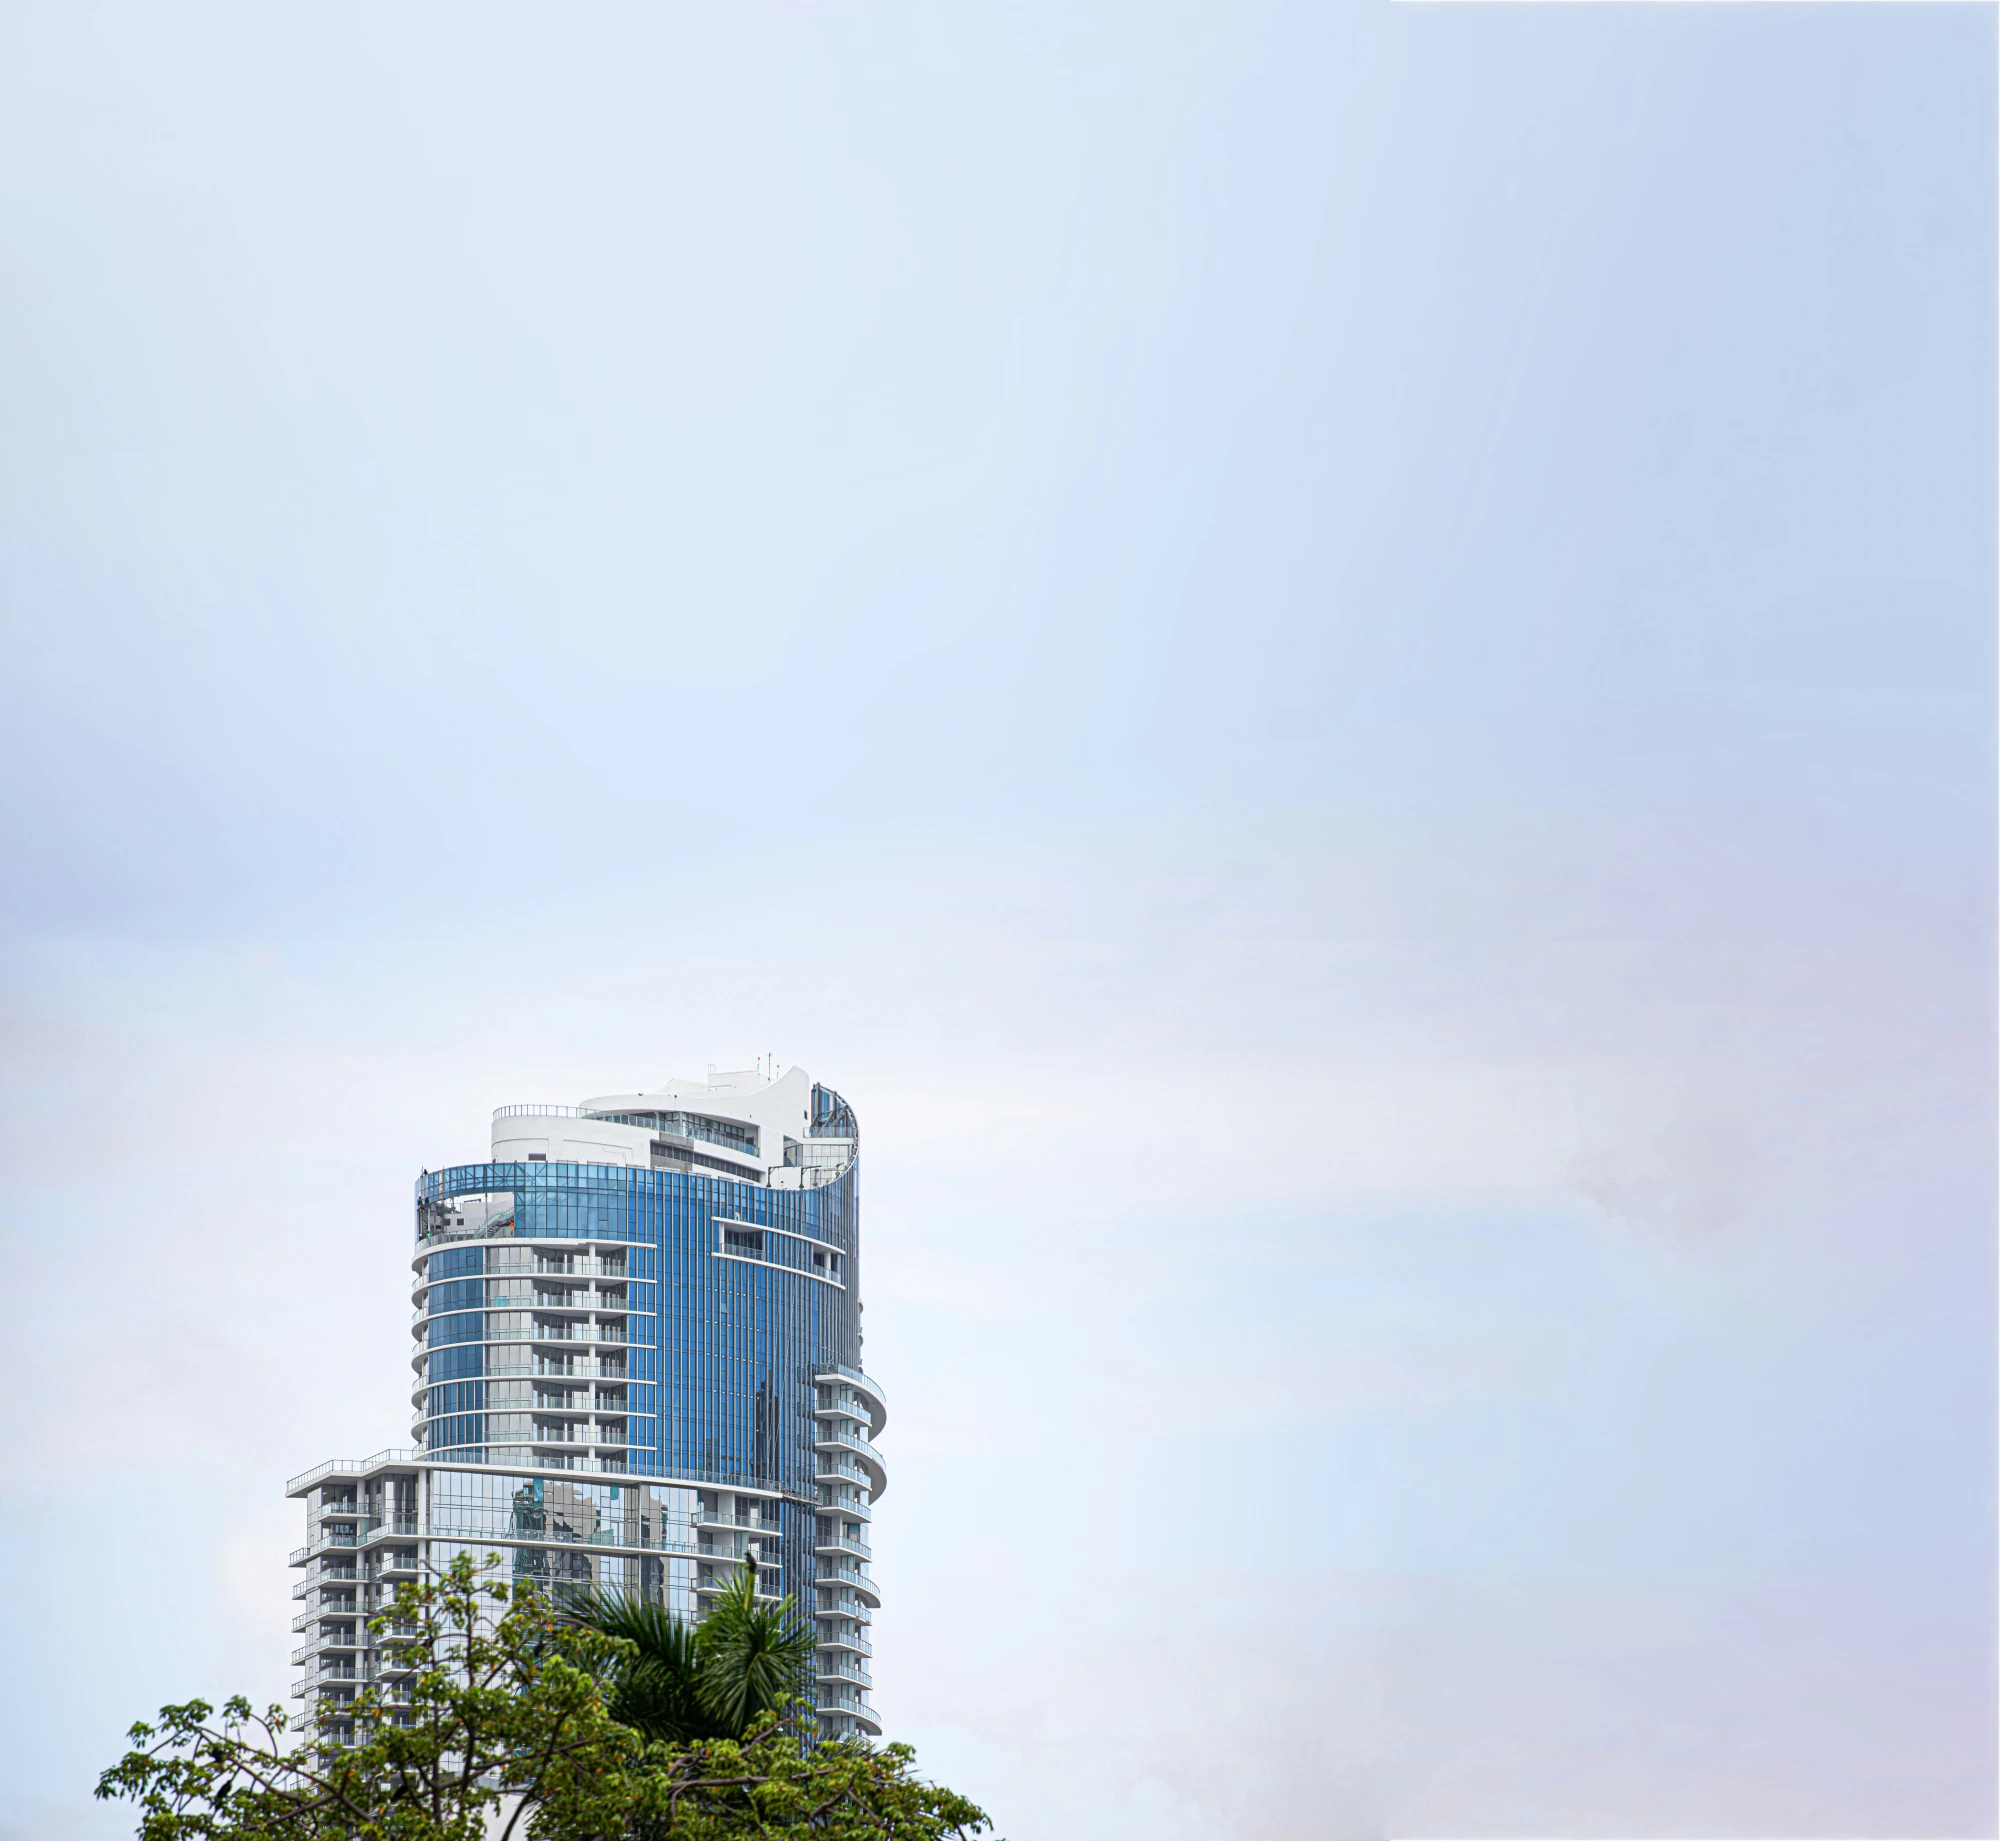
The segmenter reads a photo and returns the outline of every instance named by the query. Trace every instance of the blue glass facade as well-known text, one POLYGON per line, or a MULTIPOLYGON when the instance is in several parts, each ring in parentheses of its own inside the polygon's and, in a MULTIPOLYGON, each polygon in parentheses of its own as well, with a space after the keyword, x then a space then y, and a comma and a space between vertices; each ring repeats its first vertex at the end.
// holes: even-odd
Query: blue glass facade
POLYGON ((876 1602, 866 1530, 887 1476, 871 1439, 887 1415, 881 1392, 860 1370, 857 1126, 844 1100, 794 1072, 786 1081, 679 1086, 582 1108, 506 1107, 495 1114, 495 1145, 543 1146, 530 1154, 424 1172, 417 1185, 412 1398, 416 1449, 310 1472, 291 1488, 312 1503, 301 1596, 319 1603, 294 1622, 319 1633, 299 1654, 309 1671, 294 1691, 339 1699, 349 1669, 390 1665, 368 1651, 365 1618, 399 1568, 440 1564, 460 1550, 503 1564, 520 1581, 582 1581, 647 1594, 690 1616, 747 1564, 765 1596, 790 1595, 817 1622, 822 1729, 880 1731, 868 1701, 868 1631, 876 1602), (728 1171, 698 1143, 762 1165, 728 1171), (627 1160, 594 1162, 573 1153, 590 1147, 627 1160))
MULTIPOLYGON (((418 1408, 424 1449, 467 1463, 490 1463, 501 1448, 525 1463, 579 1465, 605 1472, 783 1492, 779 1562, 785 1589, 810 1605, 819 1464, 818 1376, 859 1368, 857 1166, 819 1187, 786 1190, 676 1170, 561 1163, 476 1163, 425 1173, 417 1187, 418 1408), (487 1377, 529 1381, 520 1410, 533 1417, 537 1379, 599 1398, 616 1382, 623 1443, 491 1434, 484 1413, 487 1377), (597 1301, 606 1295, 603 1260, 623 1256, 616 1311, 559 1309, 553 1260, 493 1269, 526 1241, 587 1247, 597 1301), (493 1210, 470 1245, 449 1204, 469 1195, 493 1210)), ((581 1406, 568 1416, 574 1431, 585 1423, 581 1406)), ((556 1409, 544 1408, 545 1430, 558 1423, 556 1409)), ((612 1415, 591 1411, 593 1433, 612 1415)))

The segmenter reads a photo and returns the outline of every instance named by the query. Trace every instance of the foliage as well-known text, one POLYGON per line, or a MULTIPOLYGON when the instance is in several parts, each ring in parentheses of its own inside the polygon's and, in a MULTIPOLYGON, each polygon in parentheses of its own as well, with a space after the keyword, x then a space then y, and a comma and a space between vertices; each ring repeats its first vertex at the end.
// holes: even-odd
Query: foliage
POLYGON ((763 1717, 809 1696, 814 1637, 811 1625, 796 1616, 791 1597, 773 1606, 756 1599, 756 1568, 743 1565, 703 1620, 692 1629, 656 1602, 591 1590, 567 1598, 561 1614, 568 1621, 632 1646, 619 1668, 611 1705, 614 1718, 652 1739, 677 1743, 708 1739, 740 1739, 763 1717))
POLYGON ((479 1583, 470 1559, 461 1555, 440 1579, 401 1587, 389 1612, 372 1624, 412 1673, 394 1699, 372 1682, 351 1703, 321 1705, 315 1734, 290 1740, 285 1712, 273 1705, 260 1717, 240 1695, 216 1711, 202 1700, 162 1709, 159 1725, 132 1728, 133 1751, 101 1776, 96 1795, 138 1803, 142 1841, 185 1841, 211 1836, 257 1841, 485 1841, 494 1812, 493 1841, 526 1835, 528 1811, 556 1812, 572 1834, 616 1832, 636 1796, 643 1767, 641 1742, 609 1716, 603 1688, 623 1653, 614 1638, 558 1622, 535 1595, 479 1583))
POLYGON ((132 1751, 99 1778, 98 1798, 136 1803, 141 1841, 708 1841, 755 1834, 769 1841, 939 1841, 984 1833, 987 1818, 965 1799, 916 1779, 908 1747, 805 1743, 789 1699, 754 1720, 747 1734, 668 1746, 615 1721, 608 1703, 633 1666, 636 1644, 555 1612, 536 1595, 480 1582, 469 1559, 461 1556, 440 1579, 404 1586, 374 1628, 411 1671, 393 1697, 372 1683, 350 1704, 321 1706, 315 1732, 294 1734, 278 1706, 258 1716, 241 1696, 217 1710, 198 1700, 162 1709, 158 1722, 132 1728, 132 1751))
MULTIPOLYGON (((743 1740, 717 1739, 650 1752, 660 1763, 644 1782, 628 1831, 632 1841, 720 1841, 750 1835, 813 1841, 934 1841, 979 1835, 991 1826, 985 1814, 967 1799, 915 1777, 912 1748, 897 1743, 879 1748, 856 1738, 802 1746, 780 1712, 763 1716, 743 1740)), ((552 1841, 583 1841, 588 1830, 551 1830, 552 1841)))

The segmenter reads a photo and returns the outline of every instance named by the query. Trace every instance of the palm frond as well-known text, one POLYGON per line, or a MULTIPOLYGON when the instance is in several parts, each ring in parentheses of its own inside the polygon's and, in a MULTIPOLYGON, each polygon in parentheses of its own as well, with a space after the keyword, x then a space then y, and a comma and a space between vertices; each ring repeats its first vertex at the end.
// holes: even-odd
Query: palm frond
POLYGON ((743 1566, 695 1631, 699 1696, 711 1714, 738 1736, 759 1716, 776 1708, 789 1697, 810 1700, 810 1664, 816 1641, 812 1625, 796 1615, 794 1600, 788 1596, 775 1606, 762 1603, 756 1598, 756 1568, 743 1566))
POLYGON ((635 1654, 620 1668, 610 1701, 611 1717, 652 1739, 678 1743, 729 1735, 704 1705, 695 1633, 656 1600, 581 1586, 563 1596, 557 1613, 564 1620, 634 1644, 635 1654))

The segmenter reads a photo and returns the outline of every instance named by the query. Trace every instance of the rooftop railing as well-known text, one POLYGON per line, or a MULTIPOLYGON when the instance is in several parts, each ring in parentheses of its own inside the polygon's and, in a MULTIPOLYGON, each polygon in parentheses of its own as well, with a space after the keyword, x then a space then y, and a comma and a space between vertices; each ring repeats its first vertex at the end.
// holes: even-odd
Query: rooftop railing
POLYGON ((419 1455, 409 1448, 387 1448, 364 1460, 329 1460, 289 1480, 286 1486, 286 1494, 290 1495, 331 1475, 364 1473, 386 1465, 407 1464, 419 1455))
POLYGON ((656 1136, 691 1142, 712 1143, 746 1157, 757 1156, 756 1127, 708 1118, 675 1108, 652 1111, 598 1111, 576 1107, 530 1103, 494 1109, 494 1120, 523 1117, 545 1117, 621 1126, 656 1136))

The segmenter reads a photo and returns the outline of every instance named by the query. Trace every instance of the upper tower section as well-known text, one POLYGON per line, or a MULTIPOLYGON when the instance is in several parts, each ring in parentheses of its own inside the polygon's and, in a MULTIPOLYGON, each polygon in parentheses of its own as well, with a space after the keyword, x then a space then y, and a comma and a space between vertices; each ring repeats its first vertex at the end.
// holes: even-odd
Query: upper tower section
POLYGON ((761 1070, 721 1071, 711 1068, 706 1079, 677 1078, 650 1092, 601 1096, 573 1106, 527 1104, 503 1106, 493 1114, 491 1155, 494 1162, 551 1162, 678 1170, 724 1176, 777 1189, 817 1188, 851 1169, 858 1149, 854 1113, 841 1097, 796 1067, 769 1078, 761 1070))

